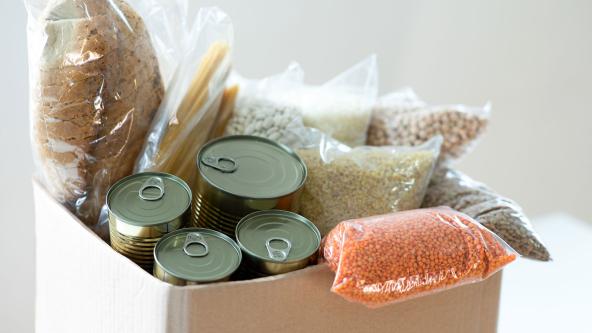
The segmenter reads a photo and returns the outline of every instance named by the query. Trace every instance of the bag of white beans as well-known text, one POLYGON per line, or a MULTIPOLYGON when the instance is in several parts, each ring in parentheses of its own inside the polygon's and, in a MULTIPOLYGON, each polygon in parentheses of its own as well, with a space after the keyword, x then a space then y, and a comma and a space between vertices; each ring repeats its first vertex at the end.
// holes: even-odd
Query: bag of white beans
POLYGON ((471 107, 460 105, 431 106, 420 100, 410 87, 405 89, 380 97, 374 107, 368 133, 367 144, 373 146, 395 145, 414 146, 420 145, 437 135, 441 135, 444 139, 441 149, 440 160, 451 160, 460 158, 470 151, 486 130, 489 120, 491 107, 489 103, 481 107, 471 107))
POLYGON ((233 114, 226 127, 224 135, 251 135, 263 137, 291 146, 298 138, 293 135, 304 128, 301 109, 297 104, 288 102, 285 93, 302 87, 303 73, 302 68, 296 63, 291 63, 285 71, 262 79, 247 79, 234 72, 229 80, 231 85, 235 84, 239 86, 239 92, 234 107, 233 114))
POLYGON ((361 146, 365 144, 373 106, 375 104, 378 90, 378 74, 376 56, 371 55, 322 85, 308 85, 303 83, 303 70, 297 63, 293 63, 282 73, 262 79, 254 80, 245 79, 236 74, 230 79, 230 84, 238 84, 240 88, 233 115, 226 128, 226 135, 246 134, 265 137, 293 147, 298 138, 291 135, 302 130, 303 126, 318 129, 350 147, 361 146))

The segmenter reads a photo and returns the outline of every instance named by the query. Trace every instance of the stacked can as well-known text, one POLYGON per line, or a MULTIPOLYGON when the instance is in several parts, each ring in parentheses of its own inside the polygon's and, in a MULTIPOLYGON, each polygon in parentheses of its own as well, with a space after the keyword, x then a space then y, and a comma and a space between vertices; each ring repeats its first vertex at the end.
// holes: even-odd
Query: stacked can
POLYGON ((238 275, 240 280, 280 274, 297 270, 316 263, 321 240, 321 234, 314 224, 304 217, 292 212, 277 210, 253 212, 244 217, 236 227, 236 236, 237 242, 244 255, 244 260, 238 275))
POLYGON ((156 244, 161 237, 172 231, 182 228, 189 216, 192 195, 188 185, 178 177, 165 173, 145 172, 123 178, 112 186, 107 195, 107 201, 111 246, 118 252, 127 257, 146 270, 151 271, 154 259, 153 251, 156 244))
POLYGON ((195 227, 214 229, 234 238, 236 226, 244 216, 255 211, 275 209, 298 211, 299 197, 307 175, 306 166, 299 156, 287 147, 261 137, 240 135, 224 137, 210 142, 201 149, 197 157, 197 165, 198 173, 194 187, 193 217, 192 222, 195 227))
POLYGON ((240 265, 242 257, 241 251, 237 244, 227 236, 217 231, 199 228, 186 228, 169 233, 160 240, 154 250, 155 263, 153 272, 155 277, 175 285, 187 285, 208 283, 228 280, 240 265))

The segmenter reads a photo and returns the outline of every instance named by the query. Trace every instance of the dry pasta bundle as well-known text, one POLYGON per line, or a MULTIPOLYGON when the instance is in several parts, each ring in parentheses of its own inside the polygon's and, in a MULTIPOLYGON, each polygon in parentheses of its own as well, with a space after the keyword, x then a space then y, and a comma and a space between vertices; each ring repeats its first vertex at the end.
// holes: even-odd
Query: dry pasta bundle
POLYGON ((231 68, 230 55, 230 45, 223 37, 208 44, 203 56, 199 59, 187 59, 180 64, 176 71, 159 112, 148 137, 143 153, 136 166, 136 171, 144 171, 148 170, 171 173, 190 183, 195 175, 195 156, 203 144, 216 135, 217 125, 228 121, 239 87, 230 87, 225 93, 225 85, 231 68))

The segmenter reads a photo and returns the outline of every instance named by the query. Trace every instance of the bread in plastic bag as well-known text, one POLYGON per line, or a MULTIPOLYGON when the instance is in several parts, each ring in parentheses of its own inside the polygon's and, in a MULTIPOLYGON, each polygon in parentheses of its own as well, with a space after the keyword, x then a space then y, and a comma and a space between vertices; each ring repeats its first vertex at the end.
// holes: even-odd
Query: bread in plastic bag
POLYGON ((302 86, 303 74, 302 68, 296 63, 291 63, 285 71, 262 79, 247 79, 234 72, 228 82, 239 86, 240 88, 231 118, 228 122, 224 135, 253 135, 267 138, 274 141, 291 146, 297 137, 291 136, 293 132, 304 129, 301 107, 285 97, 286 93, 302 86))
POLYGON ((433 208, 405 211, 384 215, 360 218, 342 222, 327 235, 323 242, 322 253, 328 265, 336 274, 331 290, 350 301, 361 303, 369 307, 376 307, 432 293, 468 283, 480 281, 487 278, 515 259, 516 253, 498 237, 468 216, 446 207, 433 208))
POLYGON ((388 213, 401 210, 415 209, 420 207, 438 156, 441 138, 437 137, 418 147, 369 147, 365 146, 353 148, 344 145, 324 134, 317 132, 316 142, 303 149, 296 150, 306 164, 308 171, 307 181, 302 192, 300 203, 301 207, 300 213, 314 223, 323 236, 341 221, 349 219, 388 213))
POLYGON ((491 106, 487 104, 482 107, 469 107, 462 105, 429 106, 424 102, 409 88, 388 94, 379 98, 373 109, 371 121, 368 130, 367 144, 372 146, 393 145, 402 145, 415 146, 421 144, 436 135, 440 135, 444 138, 441 149, 441 160, 451 160, 460 158, 470 151, 485 131, 488 125, 491 106))
POLYGON ((534 230, 530 222, 518 204, 511 200, 499 195, 483 184, 475 181, 459 171, 444 167, 436 170, 432 178, 422 205, 424 207, 431 207, 444 205, 451 207, 468 215, 496 234, 506 242, 522 256, 532 259, 543 261, 551 260, 549 252, 534 230))
POLYGON ((233 26, 228 16, 216 8, 204 8, 199 11, 194 24, 180 36, 184 42, 169 86, 162 104, 151 126, 147 140, 136 166, 136 171, 158 171, 174 174, 191 184, 195 174, 195 157, 200 147, 208 141, 214 134, 227 79, 231 69, 231 48, 233 37, 233 26))
POLYGON ((28 14, 28 40, 30 87, 30 115, 32 142, 38 177, 54 198, 64 204, 89 226, 96 226, 99 212, 109 186, 120 178, 130 174, 150 123, 163 97, 164 86, 157 54, 162 47, 159 43, 161 36, 150 35, 148 25, 137 10, 146 8, 145 4, 138 1, 106 0, 65 0, 43 1, 25 0, 28 14))

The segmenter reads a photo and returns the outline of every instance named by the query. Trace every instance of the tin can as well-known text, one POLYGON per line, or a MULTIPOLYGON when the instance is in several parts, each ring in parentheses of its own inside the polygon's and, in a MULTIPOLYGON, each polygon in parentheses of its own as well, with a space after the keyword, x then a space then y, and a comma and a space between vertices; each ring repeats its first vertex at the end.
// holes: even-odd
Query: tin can
POLYGON ((254 136, 238 135, 225 137, 211 141, 202 147, 197 156, 198 175, 194 184, 193 215, 192 220, 193 226, 214 229, 233 237, 236 226, 242 217, 255 211, 275 209, 298 212, 300 195, 307 176, 306 166, 297 154, 287 147, 267 139, 254 136))
POLYGON ((258 277, 286 273, 303 268, 316 262, 321 241, 321 234, 317 227, 310 221, 304 217, 292 212, 277 210, 270 210, 251 213, 242 219, 236 228, 236 236, 237 242, 245 257, 244 264, 242 268, 246 276, 258 277))
POLYGON ((156 244, 162 236, 172 231, 182 228, 189 218, 192 197, 190 188, 183 180, 171 174, 152 172, 146 172, 125 177, 114 184, 107 193, 107 201, 111 245, 116 251, 122 254, 147 270, 151 270, 153 262, 153 250, 156 244))
POLYGON ((163 281, 176 285, 186 285, 201 284, 228 280, 241 264, 242 254, 237 244, 229 237, 217 231, 201 228, 186 228, 169 233, 160 240, 154 249, 154 276, 163 281))

